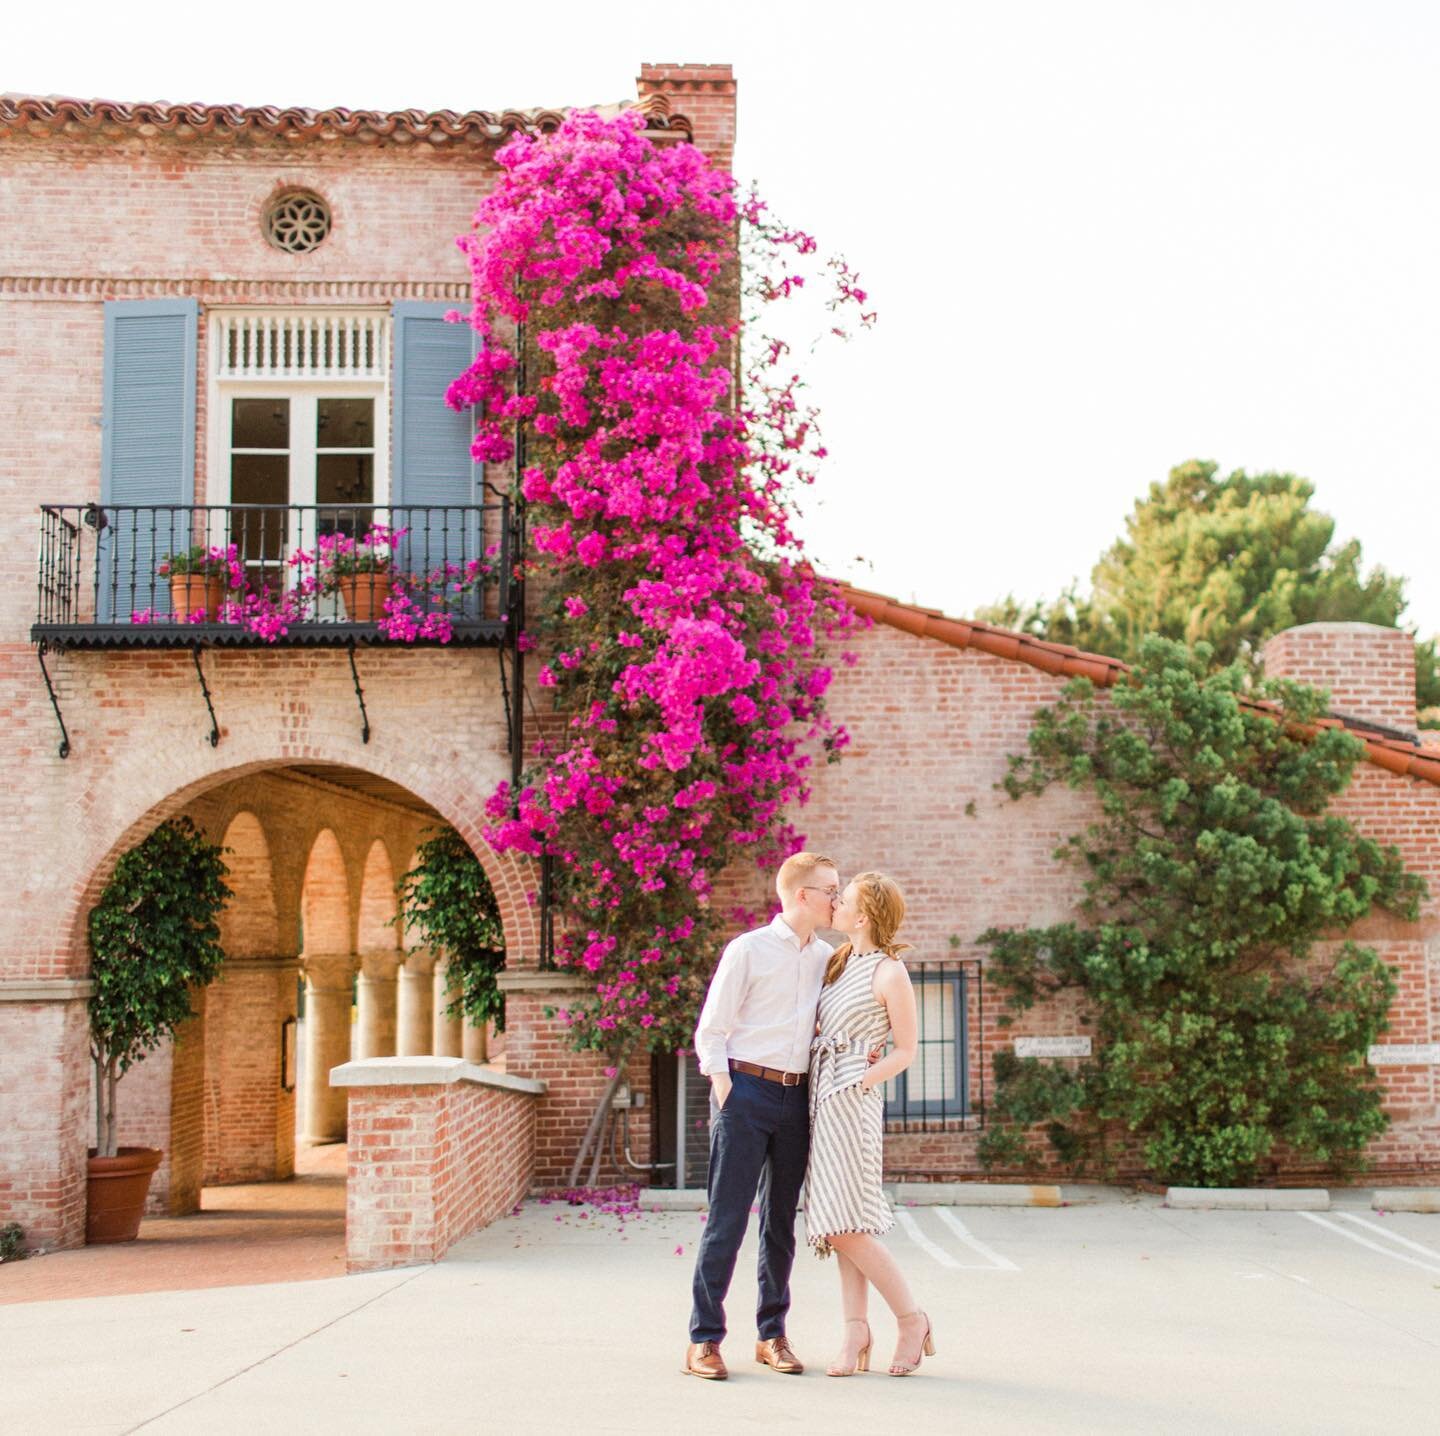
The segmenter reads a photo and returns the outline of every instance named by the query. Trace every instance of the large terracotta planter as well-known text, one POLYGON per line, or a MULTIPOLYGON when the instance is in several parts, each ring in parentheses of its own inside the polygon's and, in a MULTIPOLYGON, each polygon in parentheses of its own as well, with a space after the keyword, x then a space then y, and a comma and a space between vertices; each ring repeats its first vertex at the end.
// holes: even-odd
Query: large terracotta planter
POLYGON ((225 582, 223 576, 198 573, 176 573, 170 575, 170 587, 173 613, 177 622, 184 622, 191 613, 204 609, 206 622, 218 622, 219 610, 224 598, 225 582))
POLYGON ((152 1177, 164 1155, 158 1148, 120 1147, 115 1157, 98 1157, 92 1150, 88 1160, 86 1234, 87 1245, 128 1241, 136 1238, 152 1177))
POLYGON ((386 617, 385 604, 392 592, 392 581, 387 573, 379 571, 372 573, 345 575, 335 580, 344 602, 349 619, 353 622, 374 622, 386 617))

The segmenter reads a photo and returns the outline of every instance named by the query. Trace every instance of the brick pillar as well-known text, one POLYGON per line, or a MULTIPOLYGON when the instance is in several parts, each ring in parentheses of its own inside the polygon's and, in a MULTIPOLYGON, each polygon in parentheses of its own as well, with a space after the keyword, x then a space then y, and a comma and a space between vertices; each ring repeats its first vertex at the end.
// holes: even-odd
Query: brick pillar
POLYGON ((171 1056, 169 1135, 166 1158, 169 1170, 165 1210, 171 1216, 199 1211, 205 1164, 205 1128, 204 1111, 205 1091, 207 991, 192 992, 192 1018, 177 1029, 171 1056))
POLYGON ((282 1179, 294 1174, 294 1095, 282 1085, 282 1049, 285 1020, 295 1015, 297 958, 289 955, 228 957, 218 978, 206 992, 205 1087, 205 1184, 235 1184, 282 1179))
POLYGON ((47 981, 0 981, 0 1164, 0 1208, 4 1221, 18 1221, 30 1252, 83 1246, 86 1209, 86 1152, 95 1140, 88 1051, 88 981, 51 980, 47 981))
POLYGON ((1329 690, 1332 713, 1407 732, 1415 730, 1416 716, 1414 640, 1401 630, 1362 623, 1327 622, 1303 625, 1277 633, 1262 649, 1261 656, 1267 677, 1284 678, 1329 690))
POLYGON ((352 989, 355 959, 349 954, 305 956, 302 961, 306 984, 305 1079, 304 1132, 306 1140, 317 1143, 343 1141, 346 1134, 346 1101, 344 1092, 330 1087, 329 1072, 350 1060, 352 989))
POLYGON ((732 168, 736 129, 737 85, 730 64, 692 64, 644 63, 637 79, 637 93, 642 100, 654 96, 662 97, 672 115, 685 116, 691 123, 694 142, 716 164, 727 170, 732 168))
POLYGON ((451 988, 449 961, 440 960, 435 963, 433 978, 433 1008, 432 1049, 434 1056, 457 1057, 462 1056, 462 1017, 450 1014, 449 1007, 459 992, 451 988))
POLYGON ((430 1056, 433 1037, 433 977, 434 955, 429 949, 422 948, 406 952, 399 974, 397 1036, 397 1056, 430 1056))
MULTIPOLYGON (((546 1010, 563 1008, 594 993, 594 980, 568 973, 506 968, 497 979, 506 997, 505 1070, 511 1074, 548 1083, 548 1090, 538 1109, 534 1180, 537 1188, 563 1186, 595 1106, 607 1083, 603 1057, 594 1052, 574 1052, 559 1017, 546 1016, 546 1010)), ((649 1155, 649 1107, 632 1112, 629 1125, 632 1150, 643 1162, 649 1155)), ((649 1054, 636 1054, 625 1076, 632 1089, 649 1090, 649 1054)), ((601 1181, 636 1180, 636 1174, 627 1168, 620 1172, 610 1163, 608 1152, 601 1166, 601 1181)))
POLYGON ((358 984, 358 1027, 355 1060, 396 1055, 397 995, 398 971, 402 954, 399 950, 392 949, 362 954, 358 984))

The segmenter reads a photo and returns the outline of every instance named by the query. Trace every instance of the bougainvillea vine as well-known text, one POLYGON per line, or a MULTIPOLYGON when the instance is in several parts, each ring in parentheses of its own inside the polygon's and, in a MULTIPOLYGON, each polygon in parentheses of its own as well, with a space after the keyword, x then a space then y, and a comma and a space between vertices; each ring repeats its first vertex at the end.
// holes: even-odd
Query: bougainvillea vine
MULTIPOLYGON (((560 720, 516 789, 501 785, 489 800, 492 847, 556 857, 560 964, 592 975, 595 997, 564 1014, 576 1043, 621 1058, 628 1050, 684 1048, 727 914, 714 899, 718 873, 740 856, 771 865, 800 843, 789 816, 806 799, 812 762, 838 756, 847 736, 826 710, 830 648, 855 620, 839 596, 807 563, 794 528, 795 498, 826 454, 787 345, 762 333, 763 307, 800 291, 810 269, 826 273, 813 238, 783 226, 691 144, 652 144, 638 115, 572 114, 554 134, 516 137, 499 152, 501 176, 460 243, 471 266, 479 356, 449 391, 452 406, 478 408, 474 456, 495 465, 521 458, 518 487, 528 507, 532 551, 524 558, 537 602, 526 635, 560 720)), ((840 260, 829 267, 834 332, 874 322, 855 274, 840 260)))

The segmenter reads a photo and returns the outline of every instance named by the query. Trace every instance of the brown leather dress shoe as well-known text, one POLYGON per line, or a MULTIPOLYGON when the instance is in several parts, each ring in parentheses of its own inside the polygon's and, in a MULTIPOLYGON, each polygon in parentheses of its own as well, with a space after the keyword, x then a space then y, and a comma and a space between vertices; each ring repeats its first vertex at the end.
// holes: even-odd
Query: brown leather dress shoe
POLYGON ((759 1340, 756 1344, 756 1361, 782 1374, 801 1374, 805 1369, 791 1348, 787 1336, 782 1336, 769 1340, 759 1340))
POLYGON ((707 1341, 698 1343, 692 1343, 688 1346, 685 1365, 682 1371, 705 1379, 724 1380, 728 1375, 728 1370, 720 1354, 718 1343, 707 1341))

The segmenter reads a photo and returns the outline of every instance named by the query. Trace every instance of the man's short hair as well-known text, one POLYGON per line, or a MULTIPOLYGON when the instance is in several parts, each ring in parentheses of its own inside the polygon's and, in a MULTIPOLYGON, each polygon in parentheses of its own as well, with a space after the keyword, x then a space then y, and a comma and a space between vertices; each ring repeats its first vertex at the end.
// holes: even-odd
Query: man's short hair
POLYGON ((832 858, 815 852, 803 851, 791 855, 783 862, 777 873, 776 886, 782 902, 789 902, 804 886, 809 885, 817 870, 828 867, 838 872, 838 867, 832 858))

